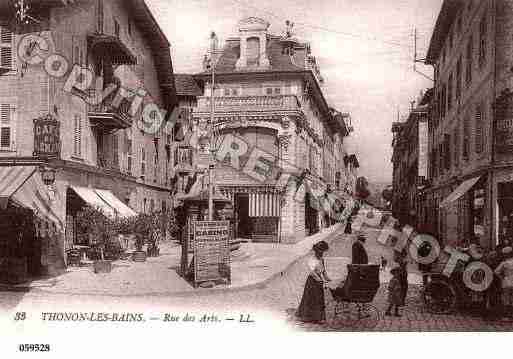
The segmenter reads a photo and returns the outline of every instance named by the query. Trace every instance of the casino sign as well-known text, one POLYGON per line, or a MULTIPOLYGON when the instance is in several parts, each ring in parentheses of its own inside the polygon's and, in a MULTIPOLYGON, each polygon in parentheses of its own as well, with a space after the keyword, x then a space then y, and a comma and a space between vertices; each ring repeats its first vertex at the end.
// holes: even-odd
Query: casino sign
POLYGON ((34 120, 34 157, 53 158, 59 158, 61 146, 60 137, 60 122, 48 114, 48 115, 34 120))

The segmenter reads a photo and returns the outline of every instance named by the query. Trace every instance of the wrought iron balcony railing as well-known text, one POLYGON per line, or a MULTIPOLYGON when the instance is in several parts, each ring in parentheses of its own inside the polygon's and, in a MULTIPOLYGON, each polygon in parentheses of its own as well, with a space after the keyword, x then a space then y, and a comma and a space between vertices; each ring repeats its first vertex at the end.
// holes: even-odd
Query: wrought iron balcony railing
MULTIPOLYGON (((117 107, 114 104, 113 98, 107 98, 100 103, 96 105, 88 105, 88 116, 92 124, 97 127, 108 131, 118 129, 124 129, 132 127, 131 103, 125 99, 122 100, 117 107)), ((94 99, 94 91, 92 95, 94 99)))

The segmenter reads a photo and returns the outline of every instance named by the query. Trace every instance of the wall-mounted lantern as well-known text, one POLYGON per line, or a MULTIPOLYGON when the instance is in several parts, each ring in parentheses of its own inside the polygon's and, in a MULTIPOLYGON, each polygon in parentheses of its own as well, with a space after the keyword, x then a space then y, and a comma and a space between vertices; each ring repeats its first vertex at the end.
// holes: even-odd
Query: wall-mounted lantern
POLYGON ((56 177, 56 169, 51 167, 42 165, 39 169, 43 183, 47 186, 51 186, 55 183, 56 177))

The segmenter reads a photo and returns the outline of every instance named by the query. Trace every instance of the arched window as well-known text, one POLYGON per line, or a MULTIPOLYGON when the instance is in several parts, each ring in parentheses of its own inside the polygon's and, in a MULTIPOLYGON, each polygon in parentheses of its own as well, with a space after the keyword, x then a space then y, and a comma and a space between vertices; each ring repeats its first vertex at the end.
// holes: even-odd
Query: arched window
POLYGON ((259 65, 260 46, 260 42, 259 38, 255 37, 254 37, 247 39, 247 64, 248 66, 255 65, 259 65))

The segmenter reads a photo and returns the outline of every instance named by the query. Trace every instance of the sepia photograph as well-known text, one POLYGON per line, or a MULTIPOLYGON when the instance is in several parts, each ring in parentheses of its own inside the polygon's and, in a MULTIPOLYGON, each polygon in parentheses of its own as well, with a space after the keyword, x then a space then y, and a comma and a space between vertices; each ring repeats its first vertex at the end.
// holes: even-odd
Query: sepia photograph
POLYGON ((440 343, 455 335, 471 349, 474 338, 499 338, 513 331, 513 0, 0 0, 0 354, 47 353, 49 357, 133 355, 204 356, 219 347, 230 356, 247 356, 272 346, 293 348, 299 356, 319 356, 314 341, 306 352, 299 349, 311 339, 341 338, 350 355, 409 356, 407 347, 423 352, 410 338, 432 338, 440 343), (170 345, 178 345, 185 353, 170 351, 170 345))

